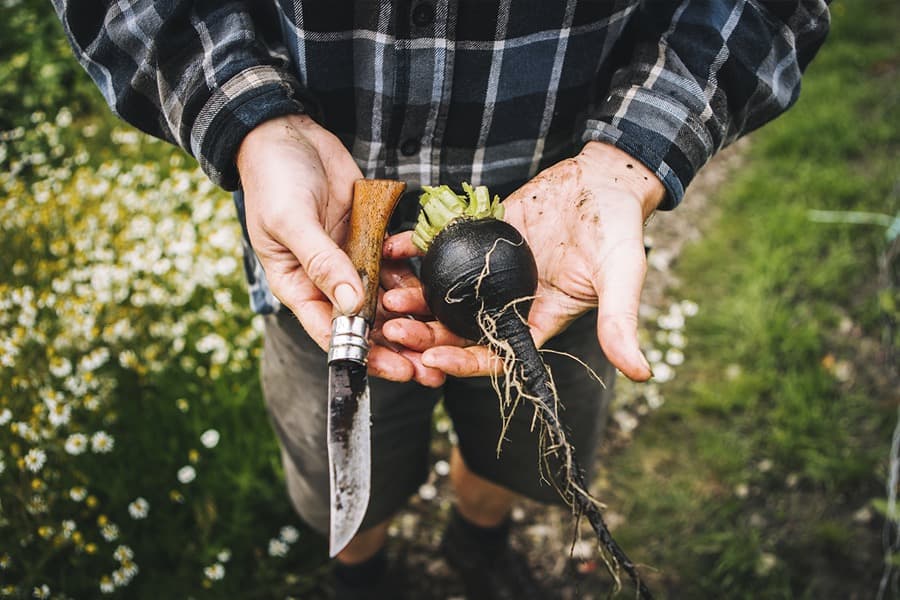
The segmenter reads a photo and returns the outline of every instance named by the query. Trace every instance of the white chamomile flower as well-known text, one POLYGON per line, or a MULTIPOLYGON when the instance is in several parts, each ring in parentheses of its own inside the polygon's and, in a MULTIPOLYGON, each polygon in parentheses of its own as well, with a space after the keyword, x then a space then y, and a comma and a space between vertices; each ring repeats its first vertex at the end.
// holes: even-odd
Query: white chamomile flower
POLYGON ((69 494, 71 499, 76 502, 80 502, 84 500, 87 495, 87 489, 81 486, 77 486, 72 488, 71 487, 69 494))
POLYGON ((45 584, 40 586, 36 586, 33 590, 32 595, 34 598, 43 599, 49 598, 50 594, 50 588, 45 584))
POLYGON ((65 539, 70 538, 77 528, 76 523, 72 520, 63 520, 61 526, 62 524, 62 533, 65 539))
POLYGON ((293 526, 288 525, 281 528, 279 536, 280 539, 287 544, 292 544, 296 542, 299 538, 299 532, 297 528, 293 526))
POLYGON ((49 370, 56 378, 63 378, 72 373, 72 364, 67 358, 61 357, 55 357, 50 360, 49 366, 49 370))
POLYGON ((115 585, 111 577, 105 575, 101 577, 99 586, 102 593, 107 594, 112 594, 115 590, 115 585))
POLYGON ((91 448, 94 453, 108 453, 113 450, 115 441, 114 438, 104 431, 98 431, 91 436, 91 448))
POLYGON ((114 550, 113 555, 114 559, 119 562, 123 563, 132 559, 134 554, 132 549, 126 545, 120 545, 114 550))
POLYGON ((437 493, 437 489, 432 483, 426 483, 421 485, 418 491, 419 496, 424 500, 428 501, 432 500, 436 497, 437 493))
POLYGON ((209 429, 202 433, 200 439, 203 446, 210 449, 215 447, 219 443, 220 435, 218 431, 214 429, 209 429))
POLYGON ((33 442, 38 440, 38 436, 34 429, 26 422, 20 421, 21 422, 16 422, 11 425, 12 431, 20 436, 24 440, 33 442))
POLYGON ((225 574, 225 570, 224 566, 220 563, 216 563, 212 565, 204 568, 204 574, 206 578, 212 581, 217 581, 222 579, 225 574))
POLYGON ((683 352, 675 348, 671 348, 666 352, 665 357, 665 362, 673 366, 677 366, 683 364, 685 358, 683 352))
POLYGON ((64 447, 66 452, 72 455, 79 455, 86 451, 88 447, 88 438, 84 434, 78 433, 68 435, 64 447))
POLYGON ((187 484, 193 481, 196 477, 196 471, 193 466, 187 465, 178 470, 177 474, 177 478, 179 482, 183 484, 187 484))
POLYGON ((12 418, 12 412, 7 408, 2 409, 4 410, 0 410, 0 426, 3 426, 10 422, 12 418))
POLYGON ((684 348, 687 342, 685 336, 681 332, 677 331, 669 332, 668 339, 668 343, 673 347, 681 349, 684 348))
POLYGON ((654 380, 659 383, 664 383, 673 379, 675 375, 674 369, 665 362, 660 362, 652 365, 653 377, 654 380))
POLYGON ((149 504, 147 500, 142 497, 138 497, 128 505, 128 512, 133 519, 138 520, 146 518, 149 511, 149 504))
POLYGON ((70 404, 56 403, 48 410, 48 419, 53 427, 58 427, 68 424, 71 418, 71 408, 70 404))
POLYGON ((268 546, 268 554, 273 557, 282 557, 286 555, 289 551, 289 547, 286 543, 279 539, 274 539, 270 539, 268 546))
POLYGON ((655 363, 661 361, 663 357, 662 351, 656 348, 651 348, 646 351, 645 355, 647 359, 650 363, 655 363))
POLYGON ((130 560, 124 560, 121 565, 121 569, 124 573, 129 581, 136 575, 139 571, 137 564, 130 560))
POLYGON ((651 384, 645 387, 645 397, 649 408, 655 410, 662 406, 664 402, 664 399, 657 386, 651 384))
POLYGON ((694 302, 689 300, 683 300, 680 304, 681 310, 685 316, 694 316, 698 313, 699 309, 698 305, 694 302))
POLYGON ((24 460, 25 466, 29 471, 36 472, 40 471, 46 462, 46 453, 42 450, 37 448, 33 448, 25 455, 24 460))
POLYGON ((230 560, 231 556, 231 551, 227 549, 224 549, 217 554, 217 560, 221 563, 226 563, 230 560))
POLYGON ((670 313, 658 317, 657 322, 658 326, 667 330, 679 330, 683 328, 685 324, 685 320, 683 314, 679 311, 670 311, 670 313))
POLYGON ((101 535, 106 541, 110 542, 114 541, 118 539, 119 533, 119 528, 115 524, 111 523, 107 523, 106 525, 102 526, 100 531, 101 535))
POLYGON ((56 116, 55 123, 61 128, 65 128, 71 125, 73 119, 71 111, 66 107, 61 108, 56 116))

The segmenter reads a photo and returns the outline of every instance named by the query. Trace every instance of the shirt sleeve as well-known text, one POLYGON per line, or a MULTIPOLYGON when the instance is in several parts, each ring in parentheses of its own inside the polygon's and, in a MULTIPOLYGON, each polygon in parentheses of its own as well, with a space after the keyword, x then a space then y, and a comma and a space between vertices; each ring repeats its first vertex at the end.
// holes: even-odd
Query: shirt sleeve
POLYGON ((116 2, 96 0, 52 0, 79 61, 99 87, 108 104, 117 115, 143 131, 181 146, 195 157, 213 182, 231 191, 239 185, 234 156, 243 137, 260 122, 286 114, 311 112, 312 103, 290 72, 287 54, 264 29, 277 23, 274 15, 262 14, 261 2, 182 1, 158 2, 147 0, 116 2))
POLYGON ((830 24, 827 2, 820 0, 681 0, 664 11, 664 2, 645 1, 632 20, 634 45, 626 63, 614 73, 609 95, 589 118, 583 140, 598 140, 613 144, 635 157, 656 173, 668 191, 660 209, 673 209, 682 199, 684 191, 699 169, 721 148, 776 117, 791 106, 799 95, 801 74, 823 42, 830 24))

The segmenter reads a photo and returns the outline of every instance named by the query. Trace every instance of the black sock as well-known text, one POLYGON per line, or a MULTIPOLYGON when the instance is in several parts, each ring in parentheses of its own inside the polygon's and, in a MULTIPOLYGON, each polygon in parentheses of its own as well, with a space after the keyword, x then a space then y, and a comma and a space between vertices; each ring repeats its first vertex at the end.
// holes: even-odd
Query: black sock
POLYGON ((357 588, 364 588, 378 583, 384 575, 387 568, 387 560, 386 551, 383 546, 378 552, 371 557, 360 563, 350 564, 345 564, 335 560, 334 571, 334 575, 337 580, 350 587, 357 588))
POLYGON ((482 527, 468 520, 460 514, 454 506, 450 520, 449 528, 457 531, 469 542, 477 545, 491 554, 497 553, 507 545, 510 531, 510 518, 508 517, 498 525, 491 527, 482 527))

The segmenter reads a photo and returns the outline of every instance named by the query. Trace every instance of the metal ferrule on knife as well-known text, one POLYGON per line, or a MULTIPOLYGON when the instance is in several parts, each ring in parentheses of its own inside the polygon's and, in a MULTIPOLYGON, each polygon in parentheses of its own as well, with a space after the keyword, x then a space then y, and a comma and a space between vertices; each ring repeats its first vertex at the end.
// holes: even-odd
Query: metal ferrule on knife
POLYGON ((328 365, 341 361, 347 361, 366 365, 369 349, 368 336, 370 327, 366 319, 359 315, 349 316, 340 315, 334 318, 332 325, 332 336, 328 356, 328 365))

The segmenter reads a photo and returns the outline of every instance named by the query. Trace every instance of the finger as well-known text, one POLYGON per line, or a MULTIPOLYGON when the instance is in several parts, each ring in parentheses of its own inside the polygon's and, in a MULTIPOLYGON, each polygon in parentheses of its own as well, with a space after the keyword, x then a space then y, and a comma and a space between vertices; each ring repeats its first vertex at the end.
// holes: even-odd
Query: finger
POLYGON ((423 253, 412 243, 412 231, 406 231, 390 236, 384 241, 383 248, 383 254, 385 258, 396 259, 403 259, 421 255, 423 253))
POLYGON ((437 388, 444 384, 447 375, 442 371, 434 368, 426 367, 422 362, 420 353, 410 350, 402 350, 401 353, 414 367, 414 374, 413 379, 420 384, 432 388, 437 388))
POLYGON ((380 288, 377 294, 376 311, 374 321, 374 325, 373 334, 379 332, 383 324, 388 320, 407 317, 407 313, 397 313, 388 309, 384 304, 384 296, 386 292, 380 288))
POLYGON ((485 376, 502 371, 502 362, 484 346, 471 346, 464 348, 449 346, 439 346, 425 351, 422 355, 422 363, 428 367, 438 369, 449 375, 457 377, 466 377, 485 376))
POLYGON ((632 380, 644 381, 653 376, 649 364, 640 349, 637 338, 639 301, 646 268, 646 260, 641 236, 619 240, 613 247, 604 263, 596 283, 599 295, 597 332, 600 344, 611 363, 632 380))
POLYGON ((358 310, 362 302, 362 283, 358 273, 349 258, 328 235, 320 224, 316 215, 305 207, 300 209, 295 217, 285 221, 280 240, 298 259, 306 275, 318 289, 322 291, 343 314, 353 314, 358 310))
POLYGON ((383 299, 384 308, 389 311, 399 314, 418 315, 423 316, 430 315, 430 310, 427 305, 424 296, 423 291, 421 287, 412 287, 408 288, 387 290, 384 294, 383 299))
POLYGON ((331 335, 331 325, 333 308, 331 302, 317 290, 311 289, 311 283, 298 272, 294 272, 292 278, 302 278, 302 282, 296 284, 286 281, 284 277, 276 278, 270 278, 271 291, 291 312, 298 320, 303 328, 320 348, 327 351, 331 335), (290 297, 302 299, 298 301, 291 301, 290 297), (290 290, 296 290, 295 294, 290 293, 290 290))
POLYGON ((373 376, 396 382, 404 382, 412 380, 416 373, 416 370, 412 362, 400 354, 388 348, 378 345, 374 345, 371 349, 368 356, 368 373, 373 376))
POLYGON ((382 327, 382 333, 387 340, 413 350, 421 352, 436 346, 465 346, 471 344, 466 340, 455 335, 437 321, 424 322, 406 318, 388 320, 382 327))
POLYGON ((539 288, 528 314, 528 324, 531 330, 536 346, 540 348, 550 339, 562 331, 579 316, 591 308, 590 303, 584 301, 578 302, 570 296, 553 289, 547 290, 539 288))
POLYGON ((397 288, 406 288, 421 287, 420 283, 406 260, 383 260, 380 273, 380 281, 381 285, 385 290, 389 290, 397 288))

